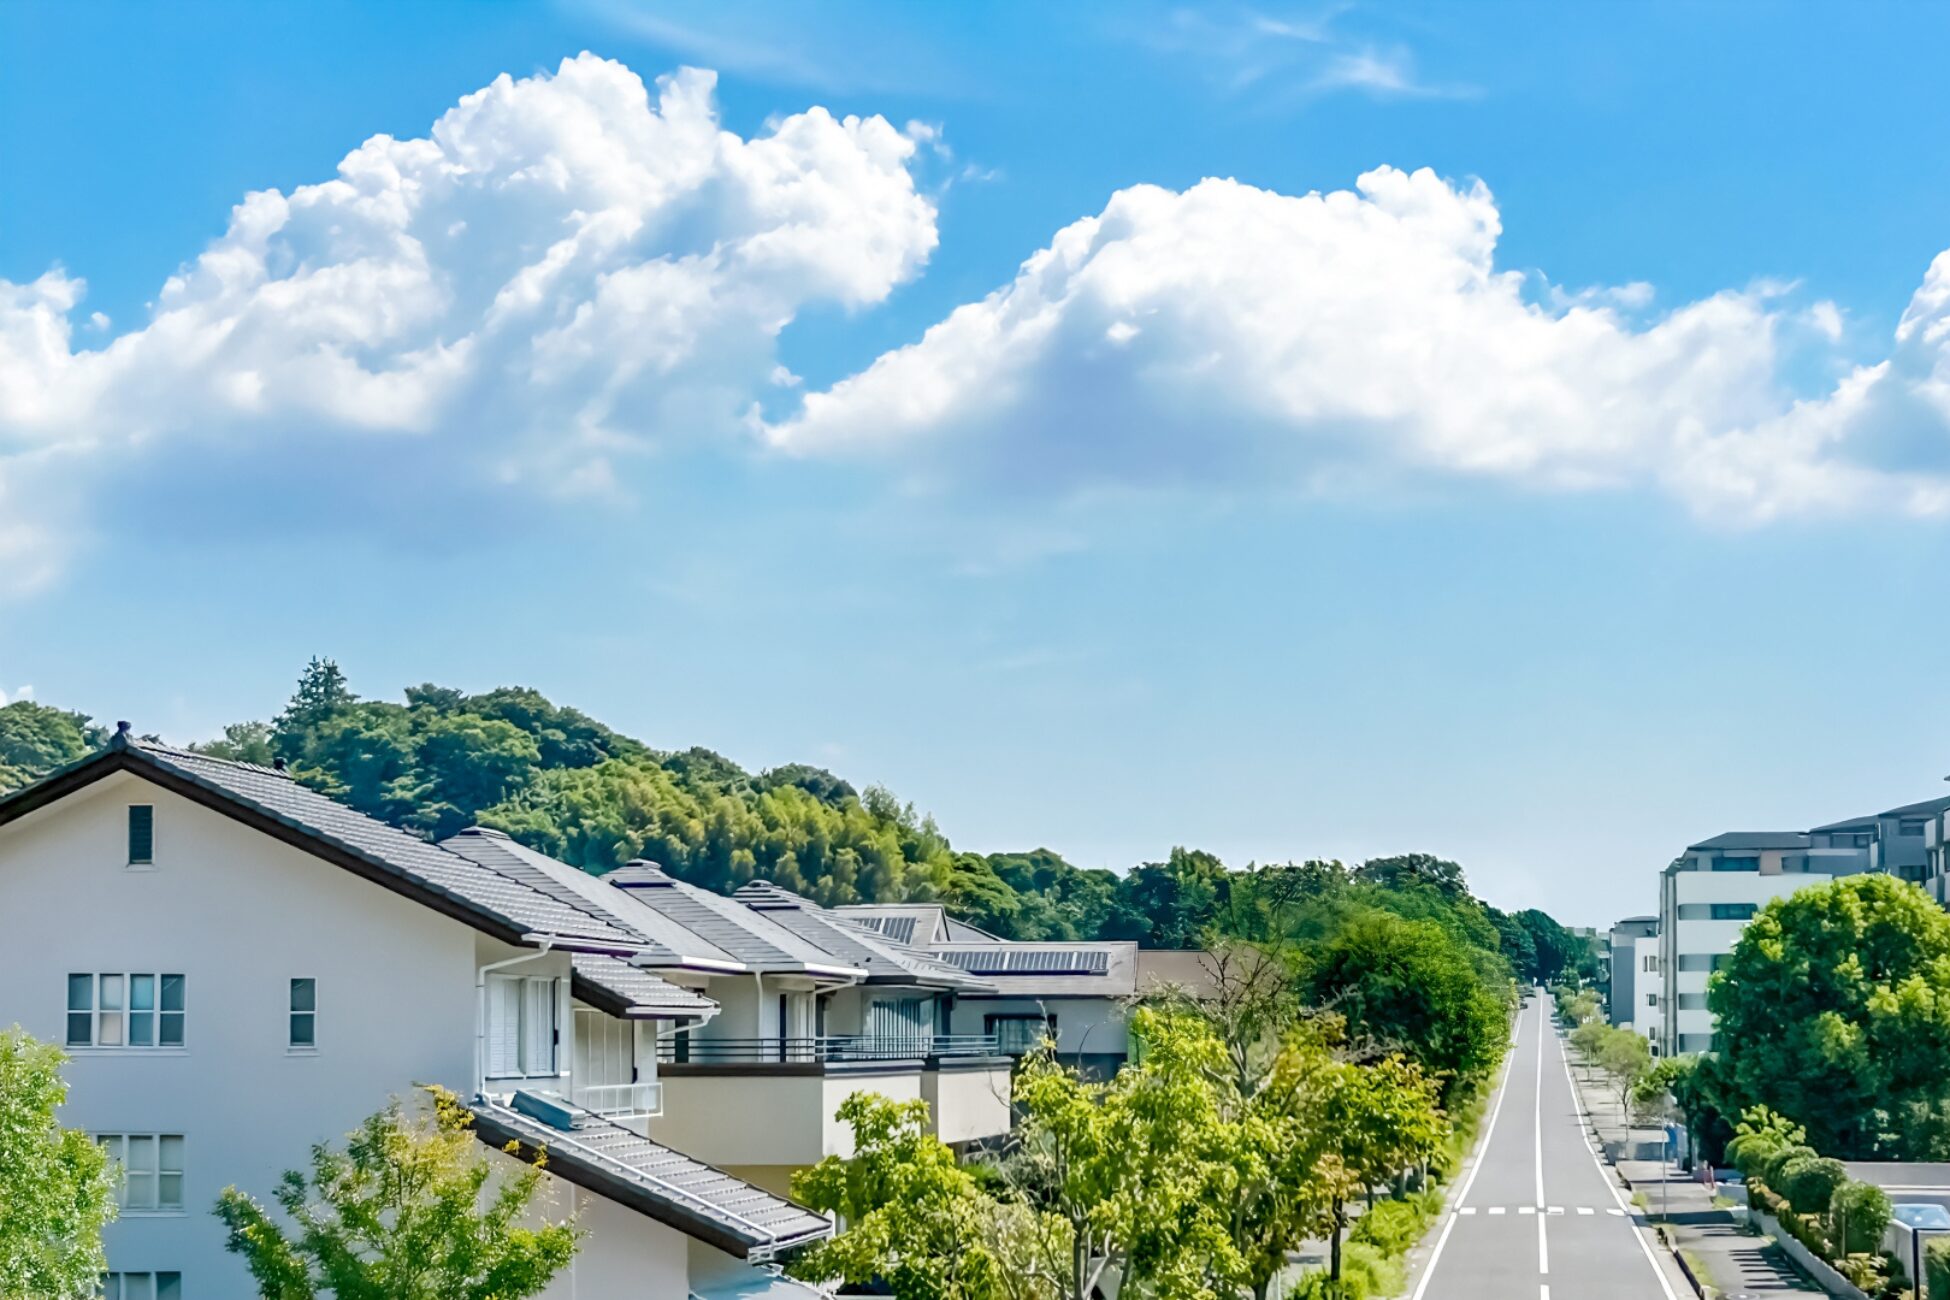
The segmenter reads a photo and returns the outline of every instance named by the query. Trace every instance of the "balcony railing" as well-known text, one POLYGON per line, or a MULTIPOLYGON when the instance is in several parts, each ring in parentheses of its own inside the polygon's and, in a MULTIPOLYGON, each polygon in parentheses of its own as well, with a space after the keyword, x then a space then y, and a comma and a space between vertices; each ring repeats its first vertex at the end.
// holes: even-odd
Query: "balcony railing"
POLYGON ((577 1086, 573 1088, 571 1100, 579 1108, 607 1118, 657 1118, 663 1114, 663 1094, 661 1081, 650 1081, 624 1084, 577 1086))
POLYGON ((680 1035, 659 1041, 659 1060, 673 1064, 805 1064, 916 1060, 931 1057, 973 1057, 999 1054, 995 1035, 924 1035, 895 1037, 851 1035, 792 1038, 690 1038, 680 1035))

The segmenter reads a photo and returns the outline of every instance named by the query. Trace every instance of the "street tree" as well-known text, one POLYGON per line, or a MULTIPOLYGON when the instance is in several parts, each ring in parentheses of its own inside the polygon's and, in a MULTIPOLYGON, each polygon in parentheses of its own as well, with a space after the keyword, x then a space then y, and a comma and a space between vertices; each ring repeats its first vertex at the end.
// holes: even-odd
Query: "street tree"
POLYGON ((116 1174, 102 1148, 85 1133, 61 1126, 56 1116, 68 1093, 60 1071, 67 1058, 58 1048, 40 1043, 16 1027, 0 1032, 0 1298, 76 1297, 93 1294, 105 1263, 101 1239, 103 1227, 115 1217, 116 1174))
POLYGON ((1950 986, 1950 918, 1919 888, 1886 875, 1864 873, 1805 890, 1770 903, 1746 926, 1727 963, 1709 985, 1709 1006, 1717 1018, 1717 1048, 1730 1064, 1738 1095, 1772 1107, 1805 1126, 1813 1146, 1842 1158, 1896 1157, 1927 1160, 1950 1157, 1950 1126, 1939 1121, 1950 1085, 1950 986))
POLYGON ((926 1101, 897 1102, 863 1091, 843 1101, 836 1116, 854 1132, 854 1155, 830 1158, 793 1176, 793 1196, 812 1209, 836 1215, 846 1230, 801 1255, 791 1266, 792 1275, 806 1280, 885 1285, 898 1300, 1057 1300, 1071 1263, 1067 1222, 1020 1204, 1003 1204, 986 1193, 946 1145, 931 1133, 926 1101))
POLYGON ((312 1148, 310 1172, 288 1171, 272 1195, 285 1220, 234 1186, 223 1190, 215 1213, 228 1230, 227 1249, 243 1257, 263 1297, 274 1300, 516 1300, 537 1294, 571 1261, 584 1234, 573 1222, 530 1223, 543 1176, 540 1167, 498 1166, 471 1134, 472 1117, 452 1094, 430 1088, 425 1109, 410 1115, 397 1099, 363 1122, 341 1149, 325 1143, 312 1148))

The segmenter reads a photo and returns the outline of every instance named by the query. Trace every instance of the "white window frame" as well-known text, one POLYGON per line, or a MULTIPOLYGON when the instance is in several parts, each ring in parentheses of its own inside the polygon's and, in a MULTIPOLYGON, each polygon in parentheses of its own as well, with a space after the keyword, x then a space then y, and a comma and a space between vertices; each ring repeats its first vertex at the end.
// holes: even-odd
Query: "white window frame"
POLYGON ((562 982, 560 978, 490 975, 487 988, 487 1037, 484 1070, 488 1080, 558 1078, 563 1045, 562 982))
POLYGON ((186 1048, 187 977, 179 972, 71 972, 67 975, 65 1045, 72 1052, 177 1052, 186 1048), (77 1017, 86 1017, 88 1033, 86 1040, 76 1038, 77 1017), (177 1007, 166 1006, 169 981, 175 981, 177 1007), (86 996, 80 995, 78 981, 86 981, 86 996), (164 1042, 165 1036, 173 1029, 176 1042, 164 1042))
POLYGON ((111 1160, 123 1170, 118 1187, 118 1205, 125 1216, 185 1216, 187 1212, 185 1194, 186 1143, 182 1134, 102 1133, 94 1136, 111 1160))

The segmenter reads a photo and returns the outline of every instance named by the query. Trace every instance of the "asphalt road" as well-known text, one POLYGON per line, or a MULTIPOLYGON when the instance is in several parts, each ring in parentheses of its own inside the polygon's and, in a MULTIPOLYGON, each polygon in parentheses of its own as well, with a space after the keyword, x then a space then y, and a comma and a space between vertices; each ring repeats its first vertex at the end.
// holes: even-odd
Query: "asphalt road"
POLYGON ((1541 998, 1533 996, 1521 1012, 1505 1076, 1494 1100, 1475 1162, 1464 1174, 1410 1300, 1678 1300, 1624 1196, 1588 1143, 1580 1119, 1562 1042, 1541 998))

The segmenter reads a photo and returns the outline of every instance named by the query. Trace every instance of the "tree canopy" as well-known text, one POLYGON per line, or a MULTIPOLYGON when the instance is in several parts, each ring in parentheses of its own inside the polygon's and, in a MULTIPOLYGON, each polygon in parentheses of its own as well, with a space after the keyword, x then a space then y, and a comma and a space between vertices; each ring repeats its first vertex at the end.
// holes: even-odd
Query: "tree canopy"
POLYGON ((64 1297, 94 1294, 97 1278, 105 1266, 101 1238, 102 1228, 115 1217, 116 1174, 102 1148, 83 1131, 61 1127, 56 1116, 67 1094, 60 1070, 66 1059, 61 1050, 33 1039, 17 1028, 0 1032, 0 1297, 64 1297))
POLYGON ((1730 1086, 1746 1103, 1764 1105, 1805 1127, 1811 1143, 1826 1154, 1847 1158, 1950 1158, 1950 979, 1950 918, 1919 888, 1881 874, 1863 874, 1805 889, 1767 904, 1745 928, 1727 963, 1709 984, 1709 1005, 1717 1019, 1717 1048, 1731 1068, 1730 1086))

